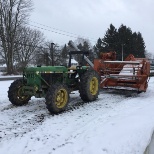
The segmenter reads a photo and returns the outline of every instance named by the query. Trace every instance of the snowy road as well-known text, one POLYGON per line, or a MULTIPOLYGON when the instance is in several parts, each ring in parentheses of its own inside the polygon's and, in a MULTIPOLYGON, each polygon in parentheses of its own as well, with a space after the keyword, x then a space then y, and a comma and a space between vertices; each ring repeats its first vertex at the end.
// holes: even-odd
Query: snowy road
POLYGON ((154 78, 151 78, 148 90, 148 92, 137 95, 134 91, 116 90, 101 90, 98 101, 87 103, 83 103, 79 96, 78 92, 72 93, 67 112, 54 116, 50 114, 46 108, 44 99, 40 99, 32 98, 28 105, 20 107, 16 107, 11 105, 7 97, 7 91, 9 86, 12 81, 6 81, 0 82, 0 134, 0 154, 52 154, 59 154, 63 153, 72 154, 112 154, 142 154, 146 147, 150 139, 150 137, 154 127, 154 78))

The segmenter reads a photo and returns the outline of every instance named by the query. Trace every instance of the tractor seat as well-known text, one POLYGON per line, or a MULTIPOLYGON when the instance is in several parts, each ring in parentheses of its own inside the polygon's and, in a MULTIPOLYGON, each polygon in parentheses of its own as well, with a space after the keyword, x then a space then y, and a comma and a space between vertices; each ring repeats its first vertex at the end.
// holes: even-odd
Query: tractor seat
POLYGON ((76 70, 76 66, 74 65, 73 65, 67 69, 71 70, 76 70))

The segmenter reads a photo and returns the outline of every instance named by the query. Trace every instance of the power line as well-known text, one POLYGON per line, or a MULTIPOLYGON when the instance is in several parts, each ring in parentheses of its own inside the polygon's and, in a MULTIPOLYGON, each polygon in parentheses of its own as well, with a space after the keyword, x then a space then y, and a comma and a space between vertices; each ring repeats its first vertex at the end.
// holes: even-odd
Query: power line
MULTIPOLYGON (((40 23, 32 21, 33 20, 29 20, 32 22, 39 25, 50 28, 51 29, 55 29, 53 30, 60 31, 61 32, 70 34, 78 37, 80 35, 66 31, 58 29, 59 28, 54 28, 40 23)), ((89 39, 94 40, 96 39, 88 37, 87 38, 89 39)), ((86 38, 86 37, 87 36, 80 36, 85 38, 86 38)))
POLYGON ((79 36, 78 35, 78 34, 73 33, 62 30, 55 28, 42 24, 36 22, 30 21, 38 25, 40 25, 51 29, 55 29, 54 30, 66 33, 73 35, 79 36))
POLYGON ((44 30, 52 32, 58 34, 71 37, 77 38, 77 37, 70 35, 58 32, 51 30, 47 29, 37 26, 29 24, 28 25, 30 26, 44 30))
MULTIPOLYGON (((48 31, 61 35, 74 38, 78 38, 80 37, 76 34, 65 31, 55 28, 50 27, 42 24, 36 23, 38 22, 32 22, 35 23, 44 27, 47 27, 51 29, 55 29, 54 30, 50 30, 45 28, 42 28, 42 27, 30 24, 27 24, 27 25, 37 28, 47 31, 48 31), (61 32, 58 32, 59 31, 61 32)), ((91 38, 87 37, 89 40, 93 42, 97 42, 93 40, 95 39, 93 38, 91 38)), ((87 38, 84 36, 80 36, 85 38, 87 38)))
POLYGON ((35 22, 31 21, 32 22, 38 25, 40 25, 44 27, 47 27, 51 29, 55 29, 54 30, 50 30, 45 28, 42 28, 42 27, 27 23, 27 25, 40 29, 47 31, 51 31, 50 32, 65 36, 75 38, 79 38, 83 37, 88 39, 92 42, 96 43, 96 40, 93 38, 91 38, 83 36, 79 36, 78 34, 72 33, 65 31, 55 28, 53 28, 49 26, 35 22), (61 32, 58 32, 59 31, 61 32))

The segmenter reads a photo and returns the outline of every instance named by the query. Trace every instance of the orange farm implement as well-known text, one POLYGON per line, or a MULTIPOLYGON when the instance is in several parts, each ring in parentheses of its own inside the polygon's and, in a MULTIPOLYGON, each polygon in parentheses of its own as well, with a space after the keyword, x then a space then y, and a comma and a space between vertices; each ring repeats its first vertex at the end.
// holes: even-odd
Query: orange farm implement
POLYGON ((98 72, 101 77, 101 85, 100 83, 101 88, 108 87, 118 87, 116 86, 125 87, 129 87, 137 89, 140 92, 145 92, 148 86, 148 82, 150 73, 150 62, 145 58, 136 58, 131 54, 123 61, 116 61, 116 52, 112 51, 111 52, 105 53, 101 53, 99 59, 94 59, 94 70, 98 72))

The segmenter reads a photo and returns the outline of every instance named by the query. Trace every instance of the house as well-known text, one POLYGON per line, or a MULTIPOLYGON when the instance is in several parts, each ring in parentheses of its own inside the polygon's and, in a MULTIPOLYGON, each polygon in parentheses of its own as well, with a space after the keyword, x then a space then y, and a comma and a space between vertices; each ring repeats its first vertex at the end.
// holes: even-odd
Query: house
MULTIPOLYGON (((79 65, 77 61, 73 58, 71 60, 71 66, 75 66, 79 65)), ((67 64, 69 63, 69 59, 66 60, 67 64)))
POLYGON ((0 72, 5 72, 6 70, 6 64, 0 64, 0 72))
POLYGON ((77 66, 78 64, 78 63, 75 59, 71 59, 71 66, 77 66))

